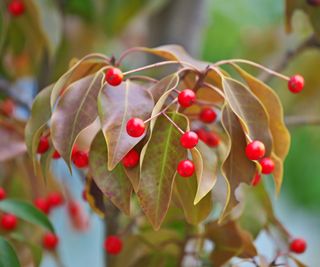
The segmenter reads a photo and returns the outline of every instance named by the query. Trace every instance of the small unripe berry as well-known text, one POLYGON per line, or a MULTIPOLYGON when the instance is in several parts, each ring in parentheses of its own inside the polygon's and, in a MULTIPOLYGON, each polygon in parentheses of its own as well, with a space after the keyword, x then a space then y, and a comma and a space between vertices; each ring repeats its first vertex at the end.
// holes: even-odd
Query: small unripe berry
POLYGON ((259 162, 261 166, 262 170, 260 171, 264 174, 271 174, 273 171, 275 167, 273 160, 270 158, 266 157, 262 159, 259 162))
POLYGON ((42 240, 43 246, 44 248, 48 250, 55 250, 59 242, 59 238, 55 234, 51 233, 46 233, 43 237, 43 242, 42 240))
POLYGON ((246 148, 245 152, 248 159, 253 160, 258 160, 265 156, 265 148, 264 144, 260 141, 256 140, 254 140, 246 146, 246 148))
POLYGON ((109 85, 116 86, 120 85, 123 80, 123 75, 120 69, 116 68, 110 68, 106 71, 105 78, 106 81, 109 85))
POLYGON ((180 141, 181 145, 185 148, 190 149, 194 148, 197 144, 199 139, 197 133, 192 131, 187 131, 189 132, 186 132, 181 136, 180 141))
POLYGON ((9 2, 8 9, 9 13, 13 16, 17 16, 15 17, 22 15, 25 11, 25 7, 24 3, 20 0, 12 0, 10 4, 9 2))
POLYGON ((104 243, 104 247, 107 253, 112 255, 116 255, 120 253, 122 249, 122 243, 121 239, 117 236, 112 235, 107 237, 104 243))
POLYGON ((50 207, 50 208, 57 207, 61 206, 63 204, 64 200, 62 195, 60 194, 62 193, 56 192, 52 192, 54 193, 50 193, 47 198, 47 201, 50 207))
POLYGON ((36 208, 37 208, 44 213, 48 215, 50 211, 50 205, 47 199, 46 198, 42 198, 41 197, 34 199, 34 201, 33 202, 36 208))
POLYGON ((48 150, 50 146, 49 142, 48 137, 44 136, 42 136, 39 141, 38 147, 37 149, 37 153, 39 154, 43 154, 48 151, 48 150))
POLYGON ((199 118, 202 122, 207 123, 211 123, 215 121, 217 117, 217 115, 215 111, 211 108, 203 108, 200 113, 199 116, 199 118))
POLYGON ((144 121, 139 118, 132 118, 128 120, 126 127, 127 132, 129 136, 134 137, 139 137, 143 135, 145 131, 145 126, 144 121))
POLYGON ((137 166, 138 165, 140 156, 138 152, 134 149, 132 149, 132 150, 128 152, 122 160, 122 163, 124 167, 129 168, 133 168, 137 166))
POLYGON ((57 150, 55 150, 52 156, 53 159, 59 159, 61 156, 57 150))
POLYGON ((6 197, 6 190, 5 192, 4 188, 0 187, 0 201, 5 199, 6 197))
POLYGON ((305 240, 301 238, 297 238, 297 239, 292 240, 290 244, 290 251, 295 253, 300 254, 304 253, 307 247, 307 244, 305 240))
POLYGON ((290 78, 288 82, 288 86, 289 90, 293 93, 298 93, 303 90, 304 86, 304 80, 303 76, 299 75, 295 75, 291 77, 290 78))
POLYGON ((183 160, 179 162, 177 169, 178 174, 181 176, 186 178, 191 176, 193 175, 195 170, 194 163, 192 161, 188 160, 183 160))
POLYGON ((89 157, 88 152, 84 151, 83 151, 77 150, 79 151, 74 152, 72 156, 72 161, 77 168, 84 168, 88 166, 89 162, 89 157))
POLYGON ((253 186, 256 186, 260 183, 261 179, 261 175, 258 173, 256 173, 251 182, 252 187, 253 186))
POLYGON ((196 98, 195 92, 190 89, 185 89, 179 93, 178 97, 178 101, 181 106, 185 108, 189 107, 190 106, 195 102, 196 98))
POLYGON ((15 229, 17 225, 17 219, 15 215, 9 214, 4 214, 1 219, 1 226, 4 230, 9 231, 11 231, 15 229))
POLYGON ((320 6, 320 0, 307 0, 307 2, 309 5, 316 6, 320 6))

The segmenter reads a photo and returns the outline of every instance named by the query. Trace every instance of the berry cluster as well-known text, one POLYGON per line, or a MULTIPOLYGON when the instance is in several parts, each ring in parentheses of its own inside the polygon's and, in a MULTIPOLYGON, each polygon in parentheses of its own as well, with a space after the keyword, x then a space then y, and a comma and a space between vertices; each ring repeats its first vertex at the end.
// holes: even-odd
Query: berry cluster
POLYGON ((62 195, 58 192, 52 192, 46 197, 39 197, 33 200, 35 201, 33 201, 35 208, 36 206, 39 210, 48 215, 53 208, 55 208, 59 207, 64 204, 64 199, 62 195))

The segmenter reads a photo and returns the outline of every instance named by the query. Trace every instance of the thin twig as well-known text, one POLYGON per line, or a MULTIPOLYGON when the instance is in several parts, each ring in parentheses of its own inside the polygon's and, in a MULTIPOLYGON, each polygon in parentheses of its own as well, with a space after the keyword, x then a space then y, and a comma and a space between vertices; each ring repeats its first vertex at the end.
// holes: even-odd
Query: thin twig
POLYGON ((175 126, 176 129, 182 134, 184 134, 184 132, 171 118, 165 113, 162 114, 170 121, 173 126, 175 126))
POLYGON ((177 98, 175 98, 172 102, 167 105, 164 109, 151 117, 144 121, 144 123, 146 123, 159 116, 168 110, 169 107, 173 105, 173 104, 177 102, 177 98))

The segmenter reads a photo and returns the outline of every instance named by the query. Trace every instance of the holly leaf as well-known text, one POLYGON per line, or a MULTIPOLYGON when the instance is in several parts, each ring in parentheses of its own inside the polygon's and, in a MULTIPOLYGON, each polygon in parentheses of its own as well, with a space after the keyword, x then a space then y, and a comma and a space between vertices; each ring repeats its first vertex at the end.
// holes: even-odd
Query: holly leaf
POLYGON ((130 201, 132 190, 132 186, 125 172, 122 164, 118 164, 112 171, 109 171, 107 167, 108 155, 108 150, 106 142, 103 133, 99 132, 96 136, 91 145, 89 156, 89 161, 90 171, 95 182, 98 187, 109 200, 123 212, 128 215, 130 214, 130 201))
POLYGON ((31 111, 31 115, 27 123, 25 130, 25 140, 27 147, 28 152, 33 161, 35 167, 37 149, 41 135, 47 124, 51 116, 50 98, 53 88, 53 84, 40 91, 40 92, 35 98, 32 107, 31 111))
MULTIPOLYGON (((142 152, 143 156, 141 164, 140 181, 139 188, 137 194, 142 208, 147 217, 155 229, 159 229, 160 226, 168 210, 171 198, 173 187, 174 178, 179 161, 186 158, 186 150, 181 146, 179 141, 181 134, 164 116, 160 116, 155 122, 155 124, 151 131, 150 137, 142 152)), ((168 116, 182 129, 187 129, 188 122, 186 117, 178 113, 168 113, 168 116)))
POLYGON ((10 243, 7 240, 0 236, 0 266, 3 267, 18 267, 22 266, 20 265, 18 257, 14 249, 10 243))
POLYGON ((70 168, 71 152, 77 138, 81 132, 83 130, 91 125, 95 121, 98 116, 97 99, 99 93, 102 87, 102 81, 103 77, 102 73, 97 73, 83 78, 72 84, 60 99, 52 115, 51 122, 51 135, 54 146, 70 168))
POLYGON ((270 156, 272 149, 272 137, 271 133, 269 129, 269 124, 268 117, 266 113, 265 109, 262 104, 252 92, 245 86, 237 81, 227 77, 223 78, 223 87, 225 94, 226 100, 232 110, 240 120, 245 132, 249 134, 250 138, 254 140, 258 140, 264 143, 266 150, 266 156, 270 156))
POLYGON ((54 228, 49 220, 46 215, 45 215, 40 211, 32 205, 24 201, 20 200, 7 199, 0 202, 0 209, 4 212, 10 213, 15 215, 20 218, 33 224, 40 226, 49 231, 54 232, 54 228))
POLYGON ((256 172, 256 168, 255 164, 246 157, 245 150, 247 144, 246 142, 246 138, 239 120, 235 113, 232 110, 230 106, 226 104, 223 109, 222 114, 222 124, 225 130, 229 140, 227 157, 224 161, 222 165, 222 171, 224 176, 226 180, 228 191, 226 202, 222 216, 226 216, 229 211, 235 206, 236 206, 238 202, 235 195, 235 191, 240 184, 241 183, 250 183, 256 172))
POLYGON ((143 86, 132 81, 128 80, 116 87, 107 85, 104 86, 98 98, 99 114, 103 132, 108 146, 108 169, 112 170, 131 149, 142 140, 144 136, 137 138, 129 136, 126 131, 126 125, 128 120, 133 117, 137 117, 143 120, 147 119, 150 115, 154 104, 151 94, 145 90, 143 86))

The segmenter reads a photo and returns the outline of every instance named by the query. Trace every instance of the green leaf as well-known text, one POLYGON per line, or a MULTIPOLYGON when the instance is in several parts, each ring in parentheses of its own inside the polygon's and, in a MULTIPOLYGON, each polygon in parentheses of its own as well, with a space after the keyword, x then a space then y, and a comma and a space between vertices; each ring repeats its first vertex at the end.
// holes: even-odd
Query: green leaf
MULTIPOLYGON (((174 178, 177 166, 180 160, 185 159, 187 155, 187 151, 181 146, 179 141, 181 134, 164 116, 160 116, 155 122, 155 125, 151 129, 150 137, 142 152, 141 172, 139 188, 137 194, 144 212, 155 229, 159 229, 160 226, 168 210, 171 198, 173 187, 174 178)), ((171 119, 182 129, 187 129, 188 125, 187 117, 177 113, 168 113, 171 119)))
POLYGON ((108 147, 108 169, 112 170, 121 160, 144 136, 138 138, 134 138, 128 135, 126 131, 126 125, 128 120, 133 117, 137 117, 143 120, 147 119, 150 115, 154 104, 151 94, 145 90, 142 85, 129 80, 127 80, 117 87, 111 86, 106 84, 100 94, 98 99, 99 111, 99 115, 103 131, 108 147))
POLYGON ((38 145, 40 137, 49 120, 51 116, 50 98, 53 88, 52 84, 41 91, 36 97, 33 103, 31 111, 31 115, 27 123, 25 130, 25 141, 27 146, 28 152, 33 161, 35 166, 36 158, 35 160, 38 145))
POLYGON ((4 212, 13 214, 22 219, 33 224, 40 226, 49 231, 54 232, 54 228, 49 220, 46 215, 45 215, 40 211, 32 205, 27 202, 21 200, 17 200, 9 199, 8 200, 4 200, 0 202, 0 209, 4 212))
POLYGON ((222 114, 222 124, 227 134, 229 140, 227 157, 222 165, 222 171, 226 181, 228 192, 225 207, 222 215, 226 216, 229 211, 235 206, 236 206, 238 202, 235 195, 235 191, 240 184, 241 183, 250 183, 256 172, 256 168, 255 164, 246 157, 245 152, 245 148, 247 144, 245 135, 239 120, 228 104, 226 104, 223 109, 222 114))
POLYGON ((199 142, 197 146, 197 150, 195 149, 190 152, 192 152, 193 160, 196 166, 197 186, 197 191, 194 200, 194 204, 196 204, 210 192, 214 186, 216 182, 217 176, 218 162, 218 158, 215 150, 211 149, 206 145, 202 142, 199 142), (201 164, 204 166, 201 168, 197 167, 201 164), (197 164, 198 161, 201 161, 202 163, 197 164))
POLYGON ((239 119, 240 120, 245 132, 249 135, 251 139, 255 140, 259 140, 265 144, 266 150, 266 156, 270 156, 272 149, 272 136, 269 127, 268 117, 266 112, 263 106, 257 97, 245 86, 237 81, 230 78, 225 77, 223 80, 223 87, 225 94, 226 100, 230 106, 230 107, 239 119))
POLYGON ((0 267, 18 267, 22 266, 20 264, 17 256, 16 253, 10 243, 6 240, 0 236, 0 267))
POLYGON ((201 222, 208 217, 213 208, 211 194, 207 194, 200 200, 194 205, 194 201, 197 191, 197 179, 195 174, 189 178, 184 178, 177 174, 176 173, 174 184, 174 188, 173 199, 177 206, 183 210, 185 217, 188 223, 195 225, 199 224, 201 222))
POLYGON ((269 119, 269 125, 270 129, 273 139, 273 151, 275 155, 273 156, 273 160, 278 162, 277 166, 277 171, 272 175, 274 175, 277 192, 279 193, 282 182, 282 170, 281 172, 283 161, 288 153, 290 145, 290 134, 284 122, 284 114, 280 99, 273 91, 270 87, 254 77, 236 65, 232 66, 238 71, 241 76, 246 82, 251 90, 255 95, 262 103, 267 112, 269 119), (277 175, 278 171, 280 173, 277 175))
POLYGON ((79 80, 70 86, 59 100, 57 106, 53 112, 51 120, 51 135, 54 146, 68 165, 70 168, 71 153, 75 142, 80 133, 94 122, 98 116, 97 99, 99 93, 102 87, 103 75, 102 73, 97 73, 79 80))
POLYGON ((132 186, 125 172, 122 164, 118 164, 112 171, 109 171, 107 167, 108 155, 108 151, 106 141, 101 131, 96 136, 94 140, 91 145, 89 159, 90 170, 94 180, 98 187, 111 202, 126 214, 130 215, 130 199, 132 191, 132 186))

